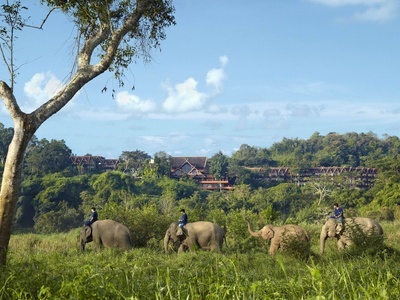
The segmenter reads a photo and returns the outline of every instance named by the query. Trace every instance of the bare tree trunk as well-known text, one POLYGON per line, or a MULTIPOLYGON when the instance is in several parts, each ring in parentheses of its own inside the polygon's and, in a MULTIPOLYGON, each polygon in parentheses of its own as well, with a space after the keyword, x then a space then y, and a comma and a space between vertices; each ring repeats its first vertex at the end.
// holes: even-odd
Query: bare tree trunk
POLYGON ((34 133, 24 129, 23 122, 16 121, 15 124, 14 135, 11 143, 10 143, 3 174, 0 192, 0 265, 5 265, 6 263, 8 246, 11 234, 12 225, 15 212, 20 191, 21 179, 24 155, 29 142, 34 133))

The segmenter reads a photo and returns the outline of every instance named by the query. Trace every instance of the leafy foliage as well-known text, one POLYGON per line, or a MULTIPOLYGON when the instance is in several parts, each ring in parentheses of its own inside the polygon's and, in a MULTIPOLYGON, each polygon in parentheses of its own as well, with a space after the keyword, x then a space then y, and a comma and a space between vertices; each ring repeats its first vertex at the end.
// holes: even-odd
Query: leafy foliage
POLYGON ((106 204, 102 212, 102 218, 112 219, 123 224, 129 228, 131 232, 133 240, 133 245, 136 247, 144 247, 148 244, 164 235, 166 230, 171 222, 174 221, 171 217, 159 214, 159 211, 155 205, 147 205, 141 208, 135 207, 130 207, 129 204, 123 207, 122 206, 111 202, 106 204))
MULTIPOLYGON (((63 1, 57 0, 41 0, 42 3, 46 3, 50 7, 56 7, 61 8, 63 12, 69 15, 79 29, 80 34, 85 40, 96 36, 100 37, 119 28, 129 19, 137 16, 137 10, 138 6, 146 6, 147 8, 138 25, 131 28, 122 28, 126 32, 119 42, 120 43, 109 69, 109 71, 113 72, 120 86, 124 86, 124 73, 131 63, 140 58, 149 61, 151 60, 150 49, 160 47, 160 42, 166 38, 165 28, 176 24, 174 14, 175 10, 171 0, 143 1, 111 0, 90 0, 86 1, 74 0, 63 1)), ((106 40, 101 46, 101 51, 96 52, 101 59, 107 55, 110 45, 118 42, 109 34, 106 40)))
POLYGON ((223 151, 219 151, 219 152, 211 157, 210 168, 209 166, 209 171, 213 176, 214 174, 214 178, 221 179, 226 178, 227 176, 229 163, 228 162, 228 157, 221 152, 223 151))
POLYGON ((1 167, 4 163, 8 149, 8 145, 9 145, 12 139, 13 133, 13 129, 11 128, 5 128, 3 124, 1 122, 0 124, 0 165, 1 167))
POLYGON ((139 177, 143 175, 143 170, 145 166, 145 163, 149 161, 151 157, 151 156, 144 152, 145 151, 136 150, 134 151, 123 151, 123 152, 119 158, 119 169, 125 173, 130 173, 136 177, 139 177))
MULTIPOLYGON (((184 207, 188 212, 191 221, 214 220, 226 227, 235 213, 243 212, 257 215, 260 225, 270 223, 319 223, 331 211, 332 203, 337 202, 344 206, 347 217, 360 215, 372 217, 378 220, 393 220, 398 213, 396 209, 399 199, 400 168, 397 163, 400 149, 399 139, 395 137, 386 137, 380 140, 373 134, 358 134, 352 133, 341 135, 331 133, 324 137, 316 133, 308 140, 285 140, 275 144, 269 150, 244 145, 229 158, 220 151, 210 159, 217 175, 226 170, 231 175, 235 173, 238 177, 233 191, 202 191, 194 180, 184 177, 180 180, 174 180, 166 176, 170 167, 170 156, 162 151, 156 154, 153 163, 149 155, 140 150, 123 152, 120 158, 123 162, 124 170, 97 174, 75 175, 71 168, 69 157, 71 150, 66 146, 64 141, 50 141, 33 139, 27 153, 25 173, 15 219, 16 228, 33 227, 40 232, 63 231, 70 227, 64 225, 63 218, 70 219, 69 224, 81 224, 92 206, 96 206, 102 219, 110 213, 110 217, 118 217, 118 206, 123 214, 124 208, 128 207, 139 223, 136 223, 126 216, 124 220, 129 221, 135 231, 140 232, 137 243, 141 245, 146 244, 145 238, 154 239, 146 234, 140 222, 147 223, 139 212, 148 211, 147 217, 161 220, 164 225, 179 218, 178 210, 184 207), (351 155, 358 163, 375 161, 380 170, 372 188, 365 190, 352 188, 349 184, 351 173, 333 178, 322 178, 318 181, 311 181, 304 185, 281 182, 266 184, 253 171, 257 163, 267 163, 271 165, 282 165, 285 161, 290 163, 293 151, 299 153, 304 152, 311 161, 308 165, 316 165, 322 162, 321 158, 326 157, 324 153, 333 152, 337 147, 341 148, 343 161, 349 161, 351 155), (132 176, 132 170, 143 172, 141 177, 132 176), (370 153, 374 159, 369 158, 370 153)), ((11 129, 0 126, 0 140, 5 146, 10 137, 11 129)))
POLYGON ((83 213, 79 210, 69 206, 66 202, 61 202, 58 207, 59 209, 50 211, 45 213, 42 213, 36 217, 34 229, 38 232, 45 233, 49 234, 59 232, 65 232, 81 226, 82 224, 83 213))
POLYGON ((70 158, 72 151, 66 146, 65 141, 52 140, 49 142, 46 138, 39 141, 37 141, 34 137, 31 142, 30 146, 27 151, 24 163, 24 170, 26 175, 31 176, 43 176, 47 174, 50 174, 64 171, 68 169, 72 169, 70 158))

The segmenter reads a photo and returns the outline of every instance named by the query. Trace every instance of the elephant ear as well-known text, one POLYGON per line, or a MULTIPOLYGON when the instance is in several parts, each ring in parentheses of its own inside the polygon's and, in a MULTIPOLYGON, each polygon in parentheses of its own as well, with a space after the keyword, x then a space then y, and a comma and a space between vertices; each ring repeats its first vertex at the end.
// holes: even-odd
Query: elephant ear
POLYGON ((271 228, 270 228, 267 234, 268 234, 268 238, 271 239, 274 237, 275 233, 275 231, 271 228))
POLYGON ((85 237, 88 238, 92 235, 92 230, 91 226, 86 226, 85 231, 85 237))

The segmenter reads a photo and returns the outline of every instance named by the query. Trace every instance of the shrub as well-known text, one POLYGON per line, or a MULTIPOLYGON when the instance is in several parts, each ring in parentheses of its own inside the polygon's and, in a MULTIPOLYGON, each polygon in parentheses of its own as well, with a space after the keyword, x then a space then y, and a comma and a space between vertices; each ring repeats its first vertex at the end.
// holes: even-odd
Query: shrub
MULTIPOLYGON (((126 208, 124 209, 120 206, 114 203, 107 203, 102 211, 102 218, 112 219, 113 220, 123 224, 128 227, 131 232, 133 240, 133 245, 136 247, 143 247, 147 246, 148 241, 154 239, 159 240, 163 239, 165 232, 172 221, 170 217, 160 214, 155 205, 150 205, 139 208, 126 208)), ((154 246, 154 241, 152 243, 154 246)))
POLYGON ((357 224, 351 225, 351 236, 353 243, 346 253, 353 255, 358 255, 362 253, 367 254, 375 254, 383 250, 384 250, 384 237, 376 232, 365 233, 363 229, 357 224))
POLYGON ((69 207, 68 208, 64 202, 63 208, 57 211, 51 211, 40 215, 36 218, 34 228, 37 232, 42 233, 49 233, 66 232, 74 228, 79 227, 82 225, 83 214, 79 211, 73 208, 69 207))

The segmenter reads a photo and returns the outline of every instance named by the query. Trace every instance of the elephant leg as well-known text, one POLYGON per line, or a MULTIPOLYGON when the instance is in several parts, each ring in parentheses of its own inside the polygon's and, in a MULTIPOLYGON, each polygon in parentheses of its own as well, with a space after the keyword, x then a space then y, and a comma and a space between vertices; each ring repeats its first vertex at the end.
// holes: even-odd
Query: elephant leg
POLYGON ((350 247, 353 243, 352 239, 348 238, 344 238, 346 239, 343 239, 343 243, 345 246, 350 247))
POLYGON ((221 249, 218 243, 216 242, 211 242, 209 247, 210 251, 217 252, 221 252, 221 249))
POLYGON ((271 242, 270 248, 269 249, 269 253, 270 255, 274 255, 277 251, 279 248, 279 244, 276 244, 271 242))
POLYGON ((340 251, 344 250, 345 246, 345 244, 343 240, 341 239, 339 239, 337 244, 338 248, 339 252, 340 251))
POLYGON ((217 245, 213 245, 211 248, 211 251, 219 253, 221 252, 221 248, 217 245))
POLYGON ((195 247, 202 248, 199 244, 197 240, 193 238, 189 237, 188 236, 185 240, 185 242, 181 244, 183 245, 185 250, 191 250, 197 248, 195 247))
POLYGON ((186 251, 189 249, 191 248, 187 248, 189 247, 183 244, 181 244, 178 249, 178 254, 186 251))
POLYGON ((99 238, 94 238, 93 241, 95 245, 95 249, 96 251, 100 251, 103 245, 101 239, 99 238))
POLYGON ((197 248, 208 251, 219 251, 219 249, 215 243, 211 243, 207 245, 201 245, 203 246, 197 245, 196 244, 197 248))

